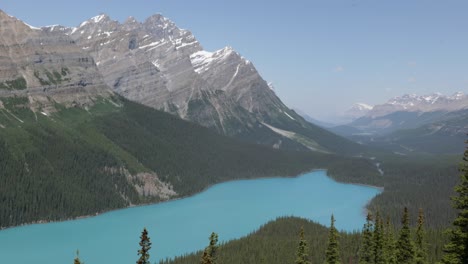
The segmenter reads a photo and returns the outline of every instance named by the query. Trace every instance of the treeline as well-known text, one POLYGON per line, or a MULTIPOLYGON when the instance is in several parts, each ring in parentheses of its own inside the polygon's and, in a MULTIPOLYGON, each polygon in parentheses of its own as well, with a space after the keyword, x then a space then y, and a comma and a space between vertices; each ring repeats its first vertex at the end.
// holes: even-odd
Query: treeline
MULTIPOLYGON (((384 187, 384 191, 372 200, 367 209, 373 211, 381 211, 388 215, 393 223, 399 223, 402 216, 403 208, 407 207, 412 215, 417 215, 419 208, 423 208, 427 219, 427 226, 431 228, 439 229, 447 227, 455 215, 456 211, 452 208, 450 197, 454 195, 453 187, 459 182, 458 171, 459 155, 441 156, 433 156, 429 155, 419 156, 404 156, 381 154, 374 161, 374 163, 381 162, 380 166, 384 173, 383 175, 363 177, 357 182, 355 177, 344 173, 336 173, 340 168, 331 167, 328 172, 334 178, 340 181, 347 182, 370 184, 384 187)), ((345 168, 353 169, 354 164, 348 164, 345 168)))
POLYGON ((118 98, 113 99, 123 106, 118 107, 106 100, 98 101, 91 109, 57 107, 59 111, 48 116, 30 111, 27 98, 1 98, 5 108, 0 110, 0 122, 4 127, 0 128, 0 228, 38 221, 62 220, 85 215, 91 215, 108 210, 125 207, 130 203, 135 204, 158 201, 158 197, 140 197, 121 169, 125 168, 131 173, 154 171, 164 181, 172 184, 179 197, 194 194, 213 184, 229 180, 273 176, 293 176, 318 168, 335 167, 336 172, 358 178, 365 174, 368 179, 377 174, 373 163, 363 159, 305 152, 282 151, 225 137, 198 125, 184 121, 174 116, 118 98), (353 164, 353 171, 345 169, 349 164, 353 164))
POLYGON ((376 160, 308 152, 282 151, 225 137, 198 125, 181 120, 177 117, 119 98, 113 98, 113 103, 105 100, 99 101, 90 109, 56 107, 60 110, 49 117, 30 111, 27 97, 1 98, 5 109, 0 109, 0 122, 5 128, 0 129, 0 217, 0 228, 43 220, 61 220, 123 207, 130 203, 156 202, 158 198, 140 197, 122 173, 109 173, 105 168, 125 168, 131 173, 155 171, 161 180, 171 183, 180 197, 194 194, 213 184, 234 179, 297 175, 318 168, 326 168, 332 177, 341 181, 385 187, 385 191, 371 202, 369 209, 384 211, 394 223, 398 223, 404 207, 408 207, 411 214, 416 214, 419 208, 423 208, 426 214, 428 227, 439 229, 448 225, 456 212, 451 208, 449 197, 454 194, 452 188, 457 182, 457 157, 398 157, 394 155, 379 155, 376 160), (375 169, 377 160, 382 163, 383 177, 375 169), (116 108, 115 101, 122 106, 116 108))
MULTIPOLYGON (((454 190, 456 194, 453 198, 453 208, 457 212, 452 228, 444 232, 431 230, 427 232, 424 227, 425 220, 422 210, 419 211, 415 227, 411 228, 409 210, 404 208, 400 228, 396 229, 392 227, 390 219, 384 220, 377 211, 375 218, 369 213, 361 233, 344 233, 338 234, 334 226, 334 218, 331 219, 331 226, 326 237, 327 230, 323 227, 298 218, 284 218, 268 224, 253 234, 241 239, 227 243, 220 248, 218 256, 219 262, 224 264, 237 263, 292 263, 294 258, 296 264, 324 263, 328 264, 351 263, 376 264, 423 264, 430 263, 451 264, 468 264, 468 148, 464 153, 463 160, 459 167, 460 172, 459 183, 454 190), (294 238, 294 230, 298 230, 298 226, 302 226, 298 242, 294 238), (296 256, 293 255, 294 247, 297 243, 296 256), (312 233, 312 236, 306 239, 308 232, 312 233)), ((170 264, 197 263, 198 253, 176 258, 172 260, 161 261, 160 264, 170 264)))
MULTIPOLYGON (((338 252, 338 263, 377 263, 372 260, 375 256, 374 249, 383 250, 383 245, 388 251, 390 236, 393 242, 392 257, 396 259, 398 241, 401 230, 391 225, 387 225, 385 220, 376 232, 373 221, 367 223, 362 232, 335 232, 323 226, 308 220, 294 217, 283 217, 264 225, 257 231, 243 238, 223 243, 219 247, 217 251, 217 263, 228 264, 257 264, 262 263, 275 264, 294 263, 298 257, 298 248, 305 243, 305 252, 310 263, 324 263, 327 258, 327 251, 338 252), (335 235, 337 247, 329 249, 330 231, 335 235), (300 237, 301 228, 303 229, 304 239, 300 237), (375 240, 382 241, 375 244, 375 240)), ((427 261, 422 263, 435 263, 442 257, 442 247, 446 241, 443 231, 427 230, 424 236, 427 261)), ((204 251, 161 261, 158 264, 188 264, 199 263, 204 251)), ((411 243, 415 249, 417 226, 412 226, 411 231, 411 243)), ((345 220, 336 219, 338 223, 345 220)), ((388 263, 404 263, 402 262, 384 262, 388 263)))
POLYGON ((160 175, 163 180, 170 182, 181 195, 188 195, 202 190, 212 184, 234 179, 240 179, 279 176, 294 176, 318 168, 334 168, 335 173, 357 179, 362 177, 362 182, 369 182, 378 175, 373 163, 364 159, 317 153, 276 150, 266 146, 250 144, 220 135, 193 123, 183 122, 177 117, 131 102, 126 101, 123 112, 113 113, 94 120, 94 125, 109 139, 121 148, 135 157, 143 164, 160 175))

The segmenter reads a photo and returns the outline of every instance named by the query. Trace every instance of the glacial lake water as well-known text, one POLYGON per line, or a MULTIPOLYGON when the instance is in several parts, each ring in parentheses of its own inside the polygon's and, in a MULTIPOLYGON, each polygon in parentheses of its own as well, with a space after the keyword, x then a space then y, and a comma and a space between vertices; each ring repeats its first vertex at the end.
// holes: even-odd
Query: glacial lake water
POLYGON ((90 218, 54 223, 32 225, 8 229, 0 231, 0 263, 14 263, 21 264, 32 263, 57 264, 72 263, 78 248, 81 260, 88 264, 107 263, 120 264, 135 263, 138 258, 137 254, 139 237, 143 228, 147 227, 152 243, 151 262, 203 249, 208 243, 208 238, 212 231, 218 233, 220 242, 242 237, 256 230, 263 224, 280 216, 297 216, 310 219, 328 226, 331 214, 335 215, 337 228, 346 231, 360 230, 365 221, 364 208, 368 201, 381 192, 378 188, 339 183, 326 176, 326 171, 315 171, 293 178, 275 178, 233 181, 216 185, 203 192, 191 197, 158 204, 131 208, 114 211, 90 218))

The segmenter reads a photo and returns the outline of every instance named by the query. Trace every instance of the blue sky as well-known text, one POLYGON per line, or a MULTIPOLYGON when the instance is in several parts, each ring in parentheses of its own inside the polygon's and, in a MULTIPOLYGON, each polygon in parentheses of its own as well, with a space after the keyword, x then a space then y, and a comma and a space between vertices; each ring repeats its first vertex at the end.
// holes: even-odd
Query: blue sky
POLYGON ((356 102, 375 104, 382 103, 393 97, 407 93, 424 94, 435 92, 449 94, 459 91, 468 92, 468 1, 462 0, 439 1, 435 0, 395 0, 389 1, 361 0, 293 0, 289 1, 271 0, 243 0, 231 1, 209 0, 134 0, 130 1, 94 0, 66 1, 50 0, 16 0, 1 2, 0 8, 34 26, 57 24, 76 26, 83 21, 102 12, 121 22, 131 15, 141 21, 152 14, 161 13, 175 22, 180 27, 191 30, 206 50, 213 51, 229 45, 253 62, 264 78, 275 85, 277 94, 288 106, 301 109, 315 117, 323 118, 345 110, 356 102))

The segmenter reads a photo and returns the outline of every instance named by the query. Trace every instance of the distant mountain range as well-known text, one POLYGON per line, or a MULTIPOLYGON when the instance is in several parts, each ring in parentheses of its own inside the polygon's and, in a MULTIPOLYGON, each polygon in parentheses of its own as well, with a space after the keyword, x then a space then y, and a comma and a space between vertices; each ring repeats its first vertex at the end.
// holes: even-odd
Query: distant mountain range
POLYGON ((390 147, 397 152, 410 152, 419 150, 429 152, 450 152, 457 153, 463 150, 463 142, 468 131, 468 96, 461 92, 448 96, 437 93, 423 96, 407 95, 390 99, 387 103, 375 106, 364 113, 358 118, 348 124, 334 127, 330 130, 340 135, 348 137, 361 142, 366 142, 370 144, 390 147))

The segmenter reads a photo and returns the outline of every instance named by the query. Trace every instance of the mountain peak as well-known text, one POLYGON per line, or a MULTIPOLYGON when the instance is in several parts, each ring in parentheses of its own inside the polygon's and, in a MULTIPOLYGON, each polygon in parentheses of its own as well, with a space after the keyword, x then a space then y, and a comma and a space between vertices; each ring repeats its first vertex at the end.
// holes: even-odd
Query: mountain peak
POLYGON ((373 108, 373 106, 363 103, 355 103, 352 108, 355 108, 361 110, 372 110, 373 108))
POLYGON ((190 56, 192 64, 194 67, 196 72, 199 73, 204 72, 210 69, 212 65, 216 65, 217 62, 224 61, 228 60, 230 58, 234 58, 237 56, 239 59, 243 59, 232 47, 228 46, 224 48, 213 52, 203 51, 199 51, 195 53, 190 56), (235 54, 236 56, 231 56, 235 54))
POLYGON ((169 27, 176 27, 175 23, 170 20, 162 15, 162 14, 157 13, 157 14, 152 15, 146 19, 143 23, 144 24, 148 27, 150 28, 153 27, 157 27, 165 29, 169 27))
POLYGON ((103 13, 101 13, 101 14, 91 18, 83 22, 79 25, 79 28, 83 27, 90 24, 98 24, 111 20, 109 16, 103 13))
MULTIPOLYGON (((0 20, 3 21, 8 21, 11 23, 18 23, 18 22, 22 24, 26 27, 32 30, 35 30, 40 31, 41 29, 37 27, 32 26, 21 20, 13 16, 12 16, 0 9, 0 20)), ((2 27, 4 26, 3 24, 2 27)))
POLYGON ((99 15, 91 18, 90 20, 94 22, 94 23, 98 23, 105 20, 110 19, 108 15, 102 13, 99 15))
POLYGON ((455 93, 451 96, 450 97, 450 98, 456 100, 460 100, 466 97, 465 93, 460 91, 455 93))

